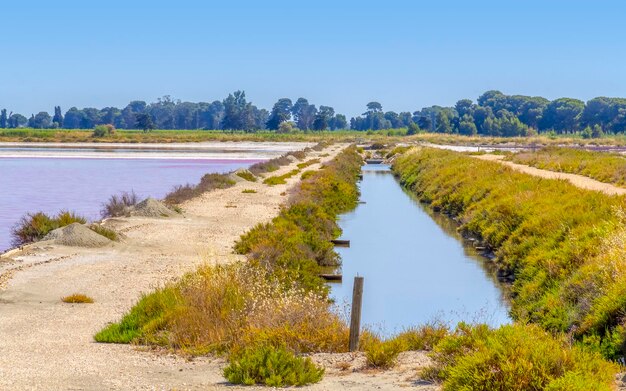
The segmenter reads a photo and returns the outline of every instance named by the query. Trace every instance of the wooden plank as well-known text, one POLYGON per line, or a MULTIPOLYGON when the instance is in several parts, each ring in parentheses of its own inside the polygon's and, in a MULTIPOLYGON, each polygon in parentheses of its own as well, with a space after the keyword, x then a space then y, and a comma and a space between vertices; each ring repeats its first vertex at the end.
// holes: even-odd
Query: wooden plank
POLYGON ((340 274, 319 274, 319 276, 327 281, 342 281, 342 275, 340 274))
POLYGON ((334 239, 330 241, 336 246, 339 247, 350 247, 350 240, 348 240, 334 239))
POLYGON ((352 299, 350 328, 349 337, 349 351, 353 352, 358 350, 359 344, 360 329, 361 313, 364 277, 356 276, 354 279, 353 295, 352 299))

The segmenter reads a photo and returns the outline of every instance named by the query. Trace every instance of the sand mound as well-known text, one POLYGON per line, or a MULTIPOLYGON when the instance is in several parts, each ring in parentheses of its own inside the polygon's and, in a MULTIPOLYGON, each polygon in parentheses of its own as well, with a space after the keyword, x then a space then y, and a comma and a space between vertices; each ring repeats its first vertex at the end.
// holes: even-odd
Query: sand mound
POLYGON ((56 229, 50 232, 43 240, 54 240, 54 243, 59 245, 83 247, 101 247, 111 243, 111 240, 93 231, 80 223, 74 223, 67 226, 56 229))
POLYGON ((148 198, 135 205, 131 210, 131 216, 154 217, 169 217, 176 216, 177 213, 169 209, 165 204, 160 201, 156 200, 152 198, 148 198))

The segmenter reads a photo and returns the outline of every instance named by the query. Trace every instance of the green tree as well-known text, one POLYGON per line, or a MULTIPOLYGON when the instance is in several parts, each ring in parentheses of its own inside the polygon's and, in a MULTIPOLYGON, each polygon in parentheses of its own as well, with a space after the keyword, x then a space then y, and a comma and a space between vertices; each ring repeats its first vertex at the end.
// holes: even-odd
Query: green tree
POLYGON ((57 127, 62 128, 63 126, 64 119, 63 116, 60 106, 55 106, 54 109, 54 115, 52 119, 52 122, 58 125, 57 127))
POLYGON ((448 115, 442 111, 440 111, 437 115, 436 122, 437 120, 436 131, 436 132, 441 133, 452 133, 452 127, 448 115))
POLYGON ((148 132, 154 129, 155 127, 154 123, 151 116, 149 114, 145 113, 139 113, 141 114, 136 114, 136 118, 135 127, 139 129, 141 129, 145 132, 148 132))
POLYGON ((292 109, 292 113, 295 121, 298 128, 302 130, 308 130, 312 128, 315 117, 317 113, 317 109, 315 105, 309 104, 308 100, 304 98, 299 98, 293 106, 292 109))
POLYGON ((418 125, 413 122, 410 122, 407 128, 407 135, 414 135, 420 132, 420 129, 418 125))
POLYGON ((328 106, 321 106, 317 114, 316 114, 313 126, 314 129, 319 131, 327 129, 330 120, 334 115, 335 113, 333 108, 328 106))
POLYGON ((8 120, 7 111, 6 109, 2 109, 0 112, 0 128, 7 128, 8 126, 8 120))
POLYGON ((287 98, 280 98, 274 105, 271 112, 266 124, 268 129, 273 130, 277 130, 282 122, 288 121, 291 119, 292 103, 291 99, 287 98))

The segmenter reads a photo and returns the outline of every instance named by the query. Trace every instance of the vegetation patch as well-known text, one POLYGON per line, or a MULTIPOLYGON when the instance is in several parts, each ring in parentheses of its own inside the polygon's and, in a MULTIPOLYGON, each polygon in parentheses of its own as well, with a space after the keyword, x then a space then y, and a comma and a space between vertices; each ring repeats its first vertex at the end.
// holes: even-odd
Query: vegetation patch
POLYGON ((603 360, 601 356, 577 346, 571 346, 565 337, 555 337, 533 325, 506 325, 496 329, 491 329, 484 325, 471 326, 466 324, 460 324, 455 331, 444 338, 436 345, 431 355, 435 365, 421 375, 443 382, 444 390, 509 390, 513 391, 552 390, 570 391, 575 390, 612 390, 615 375, 619 368, 614 364, 603 360))
POLYGON ((295 169, 293 170, 292 170, 287 173, 280 176, 272 176, 267 178, 262 182, 265 184, 271 186, 282 184, 286 184, 286 180, 299 173, 300 171, 299 169, 295 169))
POLYGON ((191 199, 211 190, 228 188, 234 186, 236 182, 230 178, 228 174, 221 174, 211 173, 209 174, 205 174, 201 179, 200 183, 196 185, 191 185, 189 184, 176 186, 165 198, 165 202, 171 205, 179 204, 183 202, 191 199))
POLYGON ((257 191, 253 189, 244 189, 242 192, 242 193, 247 194, 253 194, 257 193, 257 191))
POLYGON ((320 159, 311 159, 307 161, 302 163, 300 163, 296 166, 300 169, 303 169, 308 167, 314 164, 320 163, 320 159))
POLYGON ((349 149, 297 187, 287 205, 273 221, 256 227, 243 237, 237 245, 237 251, 248 255, 249 262, 204 267, 143 297, 119 322, 108 326, 95 335, 96 342, 139 343, 164 346, 191 354, 223 353, 229 356, 230 364, 225 374, 232 382, 247 384, 252 382, 273 385, 299 385, 319 381, 323 372, 298 354, 318 352, 343 352, 347 351, 348 329, 344 320, 332 311, 323 280, 318 277, 319 265, 330 260, 336 263, 337 257, 329 240, 339 234, 335 221, 337 214, 356 206, 358 195, 356 179, 362 161, 353 149, 349 149))
POLYGON ((300 386, 319 382, 322 378, 325 369, 317 367, 309 358, 298 357, 284 348, 276 348, 268 346, 260 346, 255 348, 249 348, 238 354, 230 357, 229 364, 224 370, 224 375, 230 383, 249 385, 262 384, 273 387, 300 386))
POLYGON ((89 226, 89 229, 113 241, 118 241, 119 239, 118 235, 117 235, 116 231, 94 223, 89 226))
POLYGON ((116 195, 112 195, 109 199, 103 206, 101 210, 101 216, 104 218, 111 217, 115 217, 130 216, 130 212, 132 207, 136 205, 139 201, 137 194, 132 190, 129 192, 122 192, 116 195))
POLYGON ((454 152, 424 148, 410 151, 397 159, 394 168, 403 185, 416 194, 435 209, 451 215, 461 222, 461 231, 480 238, 496 255, 495 264, 501 277, 512 281, 512 315, 516 320, 535 323, 550 331, 571 333, 579 341, 603 353, 608 358, 616 359, 623 356, 626 319, 623 314, 626 307, 626 227, 624 215, 625 198, 580 189, 564 181, 548 180, 517 172, 496 162, 483 161, 454 152))
POLYGON ((76 293, 71 295, 60 298, 62 302, 67 303, 89 304, 94 303, 94 300, 90 297, 84 294, 82 294, 76 293))
POLYGON ((247 181, 252 182, 256 182, 257 180, 256 176, 250 172, 241 170, 236 172, 236 175, 242 178, 247 181))
POLYGON ((58 228, 64 227, 73 223, 85 224, 87 219, 74 213, 67 211, 61 211, 55 216, 51 217, 43 212, 29 213, 22 217, 20 221, 12 228, 12 245, 19 246, 29 243, 38 241, 42 239, 52 231, 58 228))

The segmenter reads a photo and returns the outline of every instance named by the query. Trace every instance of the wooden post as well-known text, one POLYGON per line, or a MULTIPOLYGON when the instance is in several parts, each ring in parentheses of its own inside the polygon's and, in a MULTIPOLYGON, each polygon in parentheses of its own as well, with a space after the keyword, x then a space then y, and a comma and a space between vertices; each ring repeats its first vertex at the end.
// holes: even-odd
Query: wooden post
POLYGON ((354 279, 353 295, 352 299, 351 316, 349 340, 349 351, 352 352, 357 351, 359 346, 359 340, 362 302, 363 288, 364 277, 356 276, 354 279))

